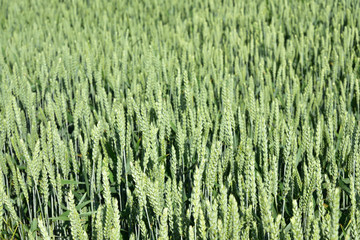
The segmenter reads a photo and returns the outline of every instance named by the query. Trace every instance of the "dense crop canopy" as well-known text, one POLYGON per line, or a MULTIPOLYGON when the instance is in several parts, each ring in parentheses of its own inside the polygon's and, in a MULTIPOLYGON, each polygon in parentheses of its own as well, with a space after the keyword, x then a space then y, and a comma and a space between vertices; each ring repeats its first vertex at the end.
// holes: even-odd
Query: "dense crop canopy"
POLYGON ((127 1, 105 0, 5 0, 0 3, 0 239, 275 239, 360 239, 360 0, 272 0, 234 1, 197 0, 193 1, 137 0, 127 1))

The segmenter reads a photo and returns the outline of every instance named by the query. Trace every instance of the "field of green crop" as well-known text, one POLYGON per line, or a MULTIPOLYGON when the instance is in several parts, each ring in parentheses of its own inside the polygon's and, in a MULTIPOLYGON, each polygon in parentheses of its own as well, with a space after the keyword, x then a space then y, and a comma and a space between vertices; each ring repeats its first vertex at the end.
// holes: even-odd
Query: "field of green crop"
POLYGON ((121 239, 175 239, 179 240, 212 239, 360 239, 360 0, 193 0, 176 1, 154 0, 0 0, 0 239, 79 239, 110 240, 121 239))

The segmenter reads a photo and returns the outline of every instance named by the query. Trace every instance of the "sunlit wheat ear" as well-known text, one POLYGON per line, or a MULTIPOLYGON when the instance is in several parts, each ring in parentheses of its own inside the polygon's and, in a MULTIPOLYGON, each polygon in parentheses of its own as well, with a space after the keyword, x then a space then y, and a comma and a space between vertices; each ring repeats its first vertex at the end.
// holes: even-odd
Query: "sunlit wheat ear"
POLYGON ((73 192, 69 192, 67 201, 67 205, 70 212, 69 215, 71 226, 72 235, 74 239, 84 240, 89 238, 83 228, 83 224, 82 224, 80 216, 76 208, 74 200, 74 195, 71 193, 73 192))
POLYGON ((291 219, 292 227, 291 229, 293 234, 293 238, 296 239, 302 239, 303 233, 302 234, 302 229, 301 216, 298 207, 297 203, 294 199, 293 204, 293 209, 294 215, 291 219))
POLYGON ((43 239, 48 240, 50 240, 51 239, 47 230, 44 224, 43 220, 39 219, 38 221, 38 225, 40 229, 41 234, 43 238, 43 239))

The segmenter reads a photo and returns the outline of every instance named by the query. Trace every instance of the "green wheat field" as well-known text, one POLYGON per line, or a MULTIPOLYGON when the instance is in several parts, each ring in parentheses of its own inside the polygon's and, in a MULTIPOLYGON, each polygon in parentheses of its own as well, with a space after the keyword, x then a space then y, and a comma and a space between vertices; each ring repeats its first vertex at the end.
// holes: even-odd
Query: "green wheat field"
POLYGON ((153 240, 246 239, 282 240, 293 239, 360 239, 360 0, 187 0, 181 1, 145 0, 0 0, 0 240, 41 239, 50 240, 65 239, 86 240, 149 239, 153 240))

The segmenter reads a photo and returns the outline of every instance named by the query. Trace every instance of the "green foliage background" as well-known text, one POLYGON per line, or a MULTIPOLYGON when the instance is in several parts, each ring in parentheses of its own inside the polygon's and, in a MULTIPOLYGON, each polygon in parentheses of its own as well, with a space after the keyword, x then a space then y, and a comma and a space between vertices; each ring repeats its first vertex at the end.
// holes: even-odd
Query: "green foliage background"
POLYGON ((358 239, 360 226, 360 118, 359 56, 360 0, 317 0, 191 1, 135 0, 131 1, 7 0, 0 2, 0 238, 5 239, 311 239, 358 239))

